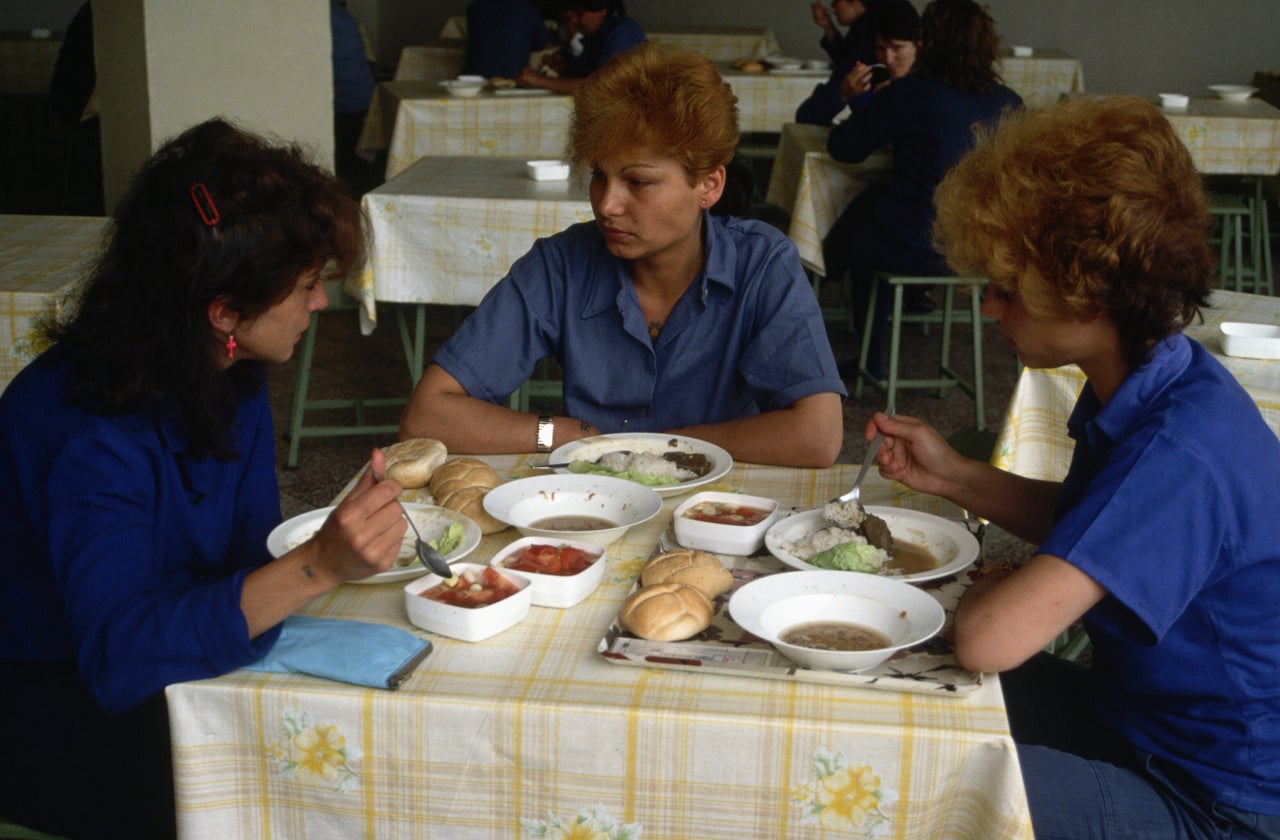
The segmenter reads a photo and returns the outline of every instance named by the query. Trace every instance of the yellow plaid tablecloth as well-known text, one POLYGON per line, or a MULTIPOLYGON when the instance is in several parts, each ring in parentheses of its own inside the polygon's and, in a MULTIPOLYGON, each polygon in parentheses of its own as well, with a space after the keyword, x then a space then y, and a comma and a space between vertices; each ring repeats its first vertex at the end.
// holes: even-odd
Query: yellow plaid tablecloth
POLYGON ((1031 56, 1021 57, 1005 54, 999 59, 999 69, 1005 84, 1019 94, 1027 107, 1036 108, 1055 104, 1064 95, 1084 92, 1083 68, 1080 60, 1060 50, 1050 49, 1035 49, 1031 56))
POLYGON ((767 201, 789 210, 791 217, 787 235, 796 245, 803 263, 817 274, 825 276, 822 241, 840 213, 869 183, 888 179, 892 163, 891 151, 879 151, 860 164, 844 164, 836 161, 826 153, 827 127, 790 123, 783 126, 766 196, 767 201))
POLYGON ((773 31, 766 27, 730 27, 724 28, 698 27, 646 29, 647 38, 670 48, 686 50, 702 54, 714 62, 728 62, 741 58, 757 58, 780 53, 781 49, 773 31))
MULTIPOLYGON (((1024 368, 1017 382, 994 450, 992 462, 1000 468, 1033 478, 1059 480, 1064 477, 1069 466, 1073 443, 1066 433, 1067 420, 1085 380, 1083 373, 1075 365, 1051 369, 1024 368)), ((1211 298, 1211 308, 1204 311, 1205 323, 1189 327, 1185 332, 1212 352, 1248 391, 1271 427, 1280 435, 1280 361, 1229 357, 1223 354, 1220 325, 1229 321, 1280 325, 1280 298, 1217 290, 1211 298)))
MULTIPOLYGON (((525 621, 483 642, 470 644, 422 633, 407 622, 401 584, 340 587, 311 606, 311 615, 386 623, 430 637, 437 649, 395 693, 300 676, 240 671, 218 678, 168 688, 180 833, 184 837, 261 838, 431 837, 480 838, 636 836, 649 840, 704 838, 937 837, 1028 838, 1032 836, 1021 778, 997 679, 989 677, 972 694, 945 696, 612 664, 594 651, 681 498, 672 497, 657 518, 632 529, 609 549, 604 581, 596 592, 571 610, 534 607, 525 621)), ((736 465, 719 485, 779 499, 785 504, 811 508, 849 487, 856 466, 817 471, 736 465)), ((866 501, 937 510, 940 500, 911 494, 872 475, 864 489, 866 501)), ((503 478, 522 477, 542 456, 489 457, 503 478)), ((482 563, 518 535, 508 531, 486 537, 471 559, 482 563)))
POLYGON ((394 75, 395 81, 439 81, 453 78, 461 74, 466 50, 462 45, 448 44, 434 44, 430 45, 409 45, 402 48, 394 75))
POLYGON ((1272 175, 1280 173, 1280 109, 1256 97, 1241 103, 1228 102, 1215 98, 1192 98, 1186 109, 1163 109, 1166 116, 1190 152, 1198 170, 1206 174, 1272 175))
POLYGON ((783 126, 794 121, 797 108, 828 75, 829 71, 776 71, 748 73, 735 70, 726 64, 719 64, 718 69, 737 97, 739 113, 739 129, 744 132, 780 132, 783 126))
POLYGON ((71 298, 74 288, 98 253, 106 221, 99 217, 0 215, 0 390, 43 349, 34 340, 32 329, 36 316, 59 313, 71 298))
POLYGON ((500 94, 486 91, 475 97, 454 97, 431 81, 395 81, 379 83, 357 147, 365 153, 384 147, 388 149, 385 176, 389 181, 422 156, 517 156, 529 159, 557 158, 563 154, 572 107, 571 97, 540 92, 517 91, 500 94))

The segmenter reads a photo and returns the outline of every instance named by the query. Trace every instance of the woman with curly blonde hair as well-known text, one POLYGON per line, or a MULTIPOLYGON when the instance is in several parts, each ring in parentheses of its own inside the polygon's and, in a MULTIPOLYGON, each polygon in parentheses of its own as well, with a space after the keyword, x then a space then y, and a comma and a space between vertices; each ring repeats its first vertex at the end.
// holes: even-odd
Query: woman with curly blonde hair
POLYGON ((738 141, 736 99, 712 63, 703 56, 644 44, 621 55, 587 79, 575 94, 568 158, 590 169, 589 193, 595 219, 539 241, 494 288, 435 357, 416 388, 400 424, 402 437, 438 437, 452 450, 480 453, 542 451, 600 432, 674 432, 714 442, 742 461, 802 466, 827 466, 836 459, 842 439, 841 383, 819 309, 791 241, 769 225, 712 212, 726 190, 726 170, 738 141), (554 356, 563 368, 564 417, 514 412, 501 405, 545 356, 554 356))
POLYGON ((956 652, 963 666, 1001 674, 1037 837, 1280 837, 1280 687, 1274 672, 1280 657, 1280 538, 1280 442, 1243 388, 1206 349, 1180 331, 1209 303, 1213 263, 1207 243, 1208 217, 1200 176, 1166 118, 1138 97, 1087 98, 1007 118, 946 176, 937 193, 936 237, 954 270, 990 277, 983 306, 1024 364, 1037 367, 1079 366, 1088 377, 1065 431, 1076 443, 1071 465, 1063 482, 1027 479, 960 456, 920 419, 876 415, 867 429, 886 433, 878 461, 883 476, 943 496, 1036 545, 1034 555, 1018 570, 985 575, 965 593, 956 614, 956 652), (1039 651, 1079 619, 1094 643, 1091 668, 1066 662, 1039 651))

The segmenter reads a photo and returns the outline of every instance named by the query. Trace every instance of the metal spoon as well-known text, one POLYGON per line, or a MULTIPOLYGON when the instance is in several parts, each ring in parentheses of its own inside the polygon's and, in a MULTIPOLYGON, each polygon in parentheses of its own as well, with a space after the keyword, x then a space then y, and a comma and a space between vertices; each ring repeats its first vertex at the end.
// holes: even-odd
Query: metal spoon
MULTIPOLYGON (((404 517, 415 536, 415 542, 416 552, 419 560, 424 566, 443 578, 446 582, 456 577, 450 566, 441 554, 422 538, 414 522, 401 501, 397 498, 396 503, 400 508, 404 517)), ((375 480, 382 481, 381 477, 375 471, 374 476, 375 480)))
MULTIPOLYGON (((864 510, 860 500, 860 487, 878 451, 883 440, 883 433, 878 431, 870 443, 860 470, 851 489, 844 494, 832 500, 832 503, 846 503, 851 501, 858 505, 859 510, 864 510)), ((889 417, 893 417, 895 413, 894 406, 888 406, 885 413, 889 417)))

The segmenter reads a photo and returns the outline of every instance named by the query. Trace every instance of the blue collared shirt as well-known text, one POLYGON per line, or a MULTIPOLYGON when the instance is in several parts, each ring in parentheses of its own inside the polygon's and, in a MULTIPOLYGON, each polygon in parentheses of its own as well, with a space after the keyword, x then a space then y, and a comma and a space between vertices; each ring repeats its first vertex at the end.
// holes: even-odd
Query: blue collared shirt
POLYGON ((1275 677, 1280 647, 1280 443, 1245 390, 1201 345, 1180 334, 1159 342, 1104 407, 1087 384, 1068 423, 1076 445, 1053 530, 1039 550, 1076 565, 1109 592, 1085 617, 1093 644, 1094 704, 1101 716, 1136 747, 1181 766, 1226 805, 1267 814, 1280 814, 1280 682, 1275 677))
POLYGON ((806 396, 824 392, 847 393, 838 375, 821 313, 792 243, 768 224, 704 214, 706 257, 704 268, 676 304, 656 340, 652 342, 625 262, 611 254, 594 223, 582 223, 537 243, 492 290, 432 360, 456 378, 471 396, 501 403, 527 379, 540 359, 553 355, 564 368, 564 401, 567 414, 592 422, 603 432, 645 432, 735 419, 786 407, 806 396))

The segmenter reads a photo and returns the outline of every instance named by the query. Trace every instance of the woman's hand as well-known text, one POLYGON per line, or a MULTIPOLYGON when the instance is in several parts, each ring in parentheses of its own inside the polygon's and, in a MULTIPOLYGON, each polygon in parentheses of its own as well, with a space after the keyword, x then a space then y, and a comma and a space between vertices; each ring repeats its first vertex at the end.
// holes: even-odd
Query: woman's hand
POLYGON ((868 440, 878 431, 884 432, 884 440, 875 459, 882 477, 899 482, 917 491, 946 497, 953 488, 953 477, 964 460, 933 427, 913 417, 901 415, 892 418, 877 412, 867 424, 866 433, 868 440))
POLYGON ((829 42, 835 39, 837 32, 829 14, 827 10, 819 0, 815 0, 811 4, 812 15, 814 21, 823 31, 823 41, 829 42))
POLYGON ((841 82, 841 93, 845 100, 854 99, 872 90, 874 73, 876 68, 883 65, 866 65, 861 62, 855 62, 854 66, 841 82))
POLYGON ((317 552, 316 562, 322 570, 344 581, 361 579, 388 569, 396 562, 408 525, 396 500, 402 488, 393 480, 377 480, 376 476, 385 474, 385 455, 376 447, 371 453, 370 466, 350 492, 335 508, 313 539, 317 552))

